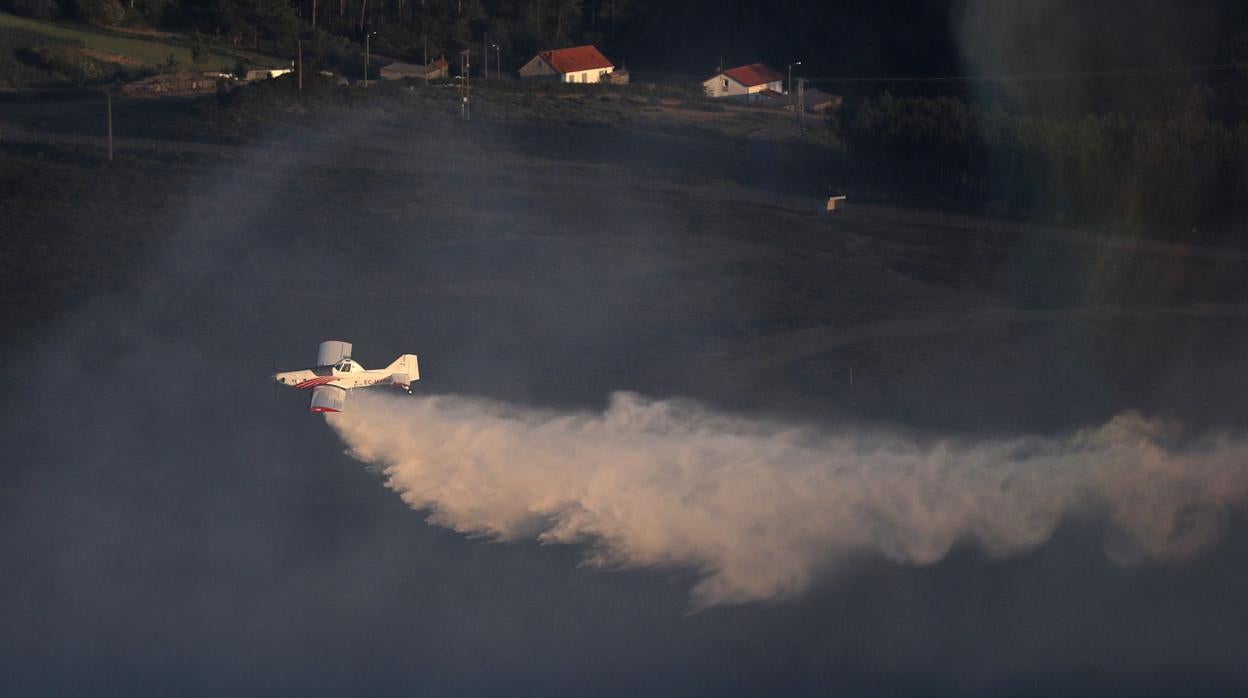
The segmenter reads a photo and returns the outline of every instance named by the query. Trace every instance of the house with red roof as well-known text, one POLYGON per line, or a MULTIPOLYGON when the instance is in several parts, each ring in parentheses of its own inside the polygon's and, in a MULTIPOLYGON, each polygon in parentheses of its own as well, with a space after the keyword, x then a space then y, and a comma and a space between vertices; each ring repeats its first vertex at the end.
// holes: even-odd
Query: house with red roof
POLYGON ((614 72, 616 66, 593 45, 584 45, 575 47, 542 51, 519 69, 520 78, 541 79, 553 79, 566 83, 593 83, 611 81, 607 76, 614 72))
POLYGON ((734 98, 742 101, 751 102, 768 100, 784 94, 784 77, 763 63, 755 63, 720 71, 702 83, 708 96, 715 98, 734 98))

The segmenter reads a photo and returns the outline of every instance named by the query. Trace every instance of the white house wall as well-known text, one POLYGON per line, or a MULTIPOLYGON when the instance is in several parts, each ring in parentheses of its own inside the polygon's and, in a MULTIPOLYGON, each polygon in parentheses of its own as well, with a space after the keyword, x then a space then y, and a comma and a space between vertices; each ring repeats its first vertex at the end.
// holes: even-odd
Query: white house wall
POLYGON ((724 75, 716 75, 702 83, 708 96, 715 98, 730 98, 735 97, 740 98, 747 95, 759 93, 769 89, 779 92, 783 92, 782 81, 773 81, 768 83, 752 86, 748 88, 735 80, 724 75))
POLYGON ((601 81, 603 75, 613 72, 613 67, 608 67, 581 71, 576 71, 563 74, 562 78, 562 82, 569 83, 595 83, 601 81))
POLYGON ((703 86, 709 96, 713 98, 732 97, 744 95, 747 93, 745 87, 735 80, 722 75, 717 75, 703 82, 703 86))
POLYGON ((556 72, 540 56, 536 56, 519 69, 519 74, 523 77, 543 77, 556 75, 556 72))

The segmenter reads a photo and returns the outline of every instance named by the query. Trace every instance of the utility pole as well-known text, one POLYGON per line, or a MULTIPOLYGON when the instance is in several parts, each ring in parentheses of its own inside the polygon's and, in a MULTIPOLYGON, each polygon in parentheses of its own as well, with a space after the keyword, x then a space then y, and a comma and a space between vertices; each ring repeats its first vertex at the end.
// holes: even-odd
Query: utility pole
POLYGON ((805 79, 798 78, 798 88, 796 109, 797 115, 797 121, 799 133, 804 131, 804 104, 805 106, 804 91, 805 79))
POLYGON ((500 78, 502 77, 501 64, 501 47, 497 44, 493 44, 493 48, 495 49, 496 53, 496 76, 500 78))
POLYGON ((461 60, 460 75, 461 117, 466 121, 470 120, 470 49, 464 49, 460 54, 461 60))
POLYGON ((487 80, 489 79, 488 66, 488 56, 489 50, 488 37, 488 33, 483 33, 482 45, 483 47, 483 79, 487 80))
POLYGON ((106 89, 107 132, 108 150, 108 161, 113 162, 113 129, 111 103, 111 90, 106 89))
POLYGON ((793 103, 792 94, 792 70, 794 66, 800 66, 802 61, 797 61, 788 65, 788 81, 787 92, 789 97, 788 101, 791 107, 793 103))
POLYGON ((368 71, 369 62, 370 42, 371 36, 377 32, 370 32, 366 34, 366 47, 364 65, 364 87, 367 88, 369 84, 368 71))
POLYGON ((297 54, 298 58, 297 73, 298 91, 302 93, 303 85, 303 78, 304 64, 302 56, 302 37, 298 41, 298 50, 297 54))

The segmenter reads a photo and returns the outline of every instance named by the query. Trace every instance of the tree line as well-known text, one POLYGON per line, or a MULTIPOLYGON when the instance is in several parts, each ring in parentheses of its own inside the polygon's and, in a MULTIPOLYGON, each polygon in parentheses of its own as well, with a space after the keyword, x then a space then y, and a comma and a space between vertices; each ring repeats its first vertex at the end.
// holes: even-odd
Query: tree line
POLYGON ((336 37, 357 42, 369 35, 378 53, 409 59, 455 55, 465 47, 480 51, 485 40, 513 61, 531 56, 537 50, 579 43, 608 44, 615 39, 618 27, 633 21, 646 0, 0 0, 0 9, 44 19, 74 19, 101 25, 140 24, 176 31, 194 31, 242 47, 266 49, 282 55, 291 51, 297 38, 336 37))
POLYGON ((288 55, 297 36, 333 37, 359 44, 371 33, 380 53, 409 60, 455 55, 465 47, 480 52, 484 43, 497 44, 504 64, 513 71, 539 50, 588 43, 598 45, 615 63, 639 70, 710 74, 718 64, 735 65, 764 61, 779 67, 799 59, 810 75, 847 71, 858 74, 904 72, 917 64, 942 73, 956 69, 959 57, 948 32, 928 30, 945 25, 954 0, 591 0, 0 0, 0 9, 42 18, 81 20, 105 25, 125 23, 183 32, 195 31, 239 45, 288 55))

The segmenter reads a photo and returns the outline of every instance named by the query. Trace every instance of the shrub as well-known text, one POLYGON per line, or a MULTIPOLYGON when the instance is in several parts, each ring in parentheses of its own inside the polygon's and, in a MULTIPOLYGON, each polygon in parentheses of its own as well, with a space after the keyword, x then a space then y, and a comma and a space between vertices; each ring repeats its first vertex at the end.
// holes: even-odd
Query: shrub
POLYGON ((680 103, 680 107, 684 109, 691 110, 719 113, 725 111, 724 105, 717 103, 703 100, 703 101, 688 100, 680 103))
POLYGON ((8 82, 17 88, 28 84, 52 81, 54 77, 50 70, 33 50, 39 47, 61 45, 81 45, 81 42, 54 37, 22 29, 12 28, 0 32, 0 83, 8 82))
POLYGON ((78 13, 83 20, 95 25, 110 27, 119 25, 125 17, 125 10, 118 0, 78 0, 78 13))
POLYGON ((83 52, 80 48, 70 45, 55 45, 17 50, 17 56, 19 60, 49 73, 57 74, 73 81, 80 85, 111 80, 124 76, 127 72, 125 66, 100 60, 83 52))
POLYGON ((0 3, 0 7, 17 14, 44 20, 54 19, 60 16, 61 8, 56 0, 11 0, 8 2, 0 3))
POLYGON ((191 49, 192 59, 195 64, 200 64, 208 57, 209 53, 206 43, 199 31, 195 31, 194 38, 191 49))

